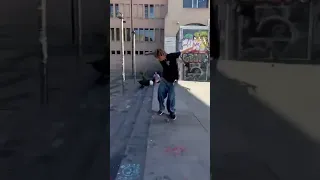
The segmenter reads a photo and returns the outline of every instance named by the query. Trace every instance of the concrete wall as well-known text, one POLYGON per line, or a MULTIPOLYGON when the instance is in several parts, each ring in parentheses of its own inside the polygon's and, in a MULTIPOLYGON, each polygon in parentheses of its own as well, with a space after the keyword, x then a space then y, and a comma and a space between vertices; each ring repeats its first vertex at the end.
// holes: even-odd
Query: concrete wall
POLYGON ((320 2, 313 2, 311 10, 308 3, 294 4, 287 6, 281 6, 261 5, 255 7, 257 14, 256 19, 256 23, 260 24, 262 30, 257 30, 257 35, 252 35, 255 33, 248 33, 248 28, 244 27, 243 22, 246 21, 243 17, 234 14, 235 4, 232 4, 228 7, 226 3, 219 3, 219 22, 221 33, 221 51, 222 59, 243 59, 241 60, 252 59, 266 60, 279 59, 285 62, 293 62, 292 60, 308 63, 318 63, 320 48, 319 34, 315 33, 319 31, 319 22, 320 2), (282 33, 280 39, 272 29, 278 29, 282 25, 282 33), (267 35, 262 31, 271 32, 267 35), (275 19, 270 20, 272 14, 275 19), (300 16, 296 15, 299 10, 300 16), (267 15, 267 12, 272 13, 267 15), (272 50, 272 55, 269 51, 272 50))
MULTIPOLYGON (((17 0, 9 1, 0 1, 0 87, 0 109, 34 109, 39 105, 40 97, 40 78, 41 52, 39 40, 40 13, 37 0, 18 2, 17 0)), ((83 77, 92 77, 96 76, 95 72, 91 71, 91 67, 83 62, 93 60, 104 53, 103 47, 106 43, 106 19, 108 15, 105 12, 105 7, 107 3, 101 0, 93 2, 88 0, 83 0, 83 32, 84 60, 80 61, 76 59, 76 53, 71 36, 71 1, 57 0, 54 1, 48 1, 47 18, 47 28, 49 50, 48 51, 49 57, 48 61, 49 75, 49 83, 50 93, 58 94, 58 96, 64 96, 60 100, 65 102, 54 102, 62 104, 71 100, 71 95, 75 98, 88 87, 87 79, 82 81, 74 80, 83 77), (94 54, 98 56, 89 56, 88 54, 94 54), (65 92, 74 92, 73 94, 65 92)))
MULTIPOLYGON (((208 19, 210 19, 210 8, 183 8, 183 1, 169 0, 168 3, 168 12, 165 19, 165 36, 168 37, 176 37, 176 35, 179 29, 179 26, 184 26, 188 24, 195 23, 206 25, 208 24, 208 19)), ((210 7, 210 3, 209 6, 207 7, 210 7)))

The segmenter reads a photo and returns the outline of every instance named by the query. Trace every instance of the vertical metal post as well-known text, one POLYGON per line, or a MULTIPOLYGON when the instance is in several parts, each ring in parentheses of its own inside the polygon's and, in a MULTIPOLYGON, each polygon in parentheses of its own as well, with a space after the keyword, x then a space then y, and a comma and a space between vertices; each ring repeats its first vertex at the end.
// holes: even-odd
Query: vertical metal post
POLYGON ((208 81, 208 75, 210 60, 210 20, 209 18, 207 23, 208 29, 208 33, 207 46, 208 44, 207 51, 208 51, 207 56, 208 59, 206 63, 206 76, 205 80, 208 81))
POLYGON ((313 15, 313 1, 311 1, 313 0, 309 1, 309 28, 308 35, 309 33, 308 38, 308 51, 307 51, 308 53, 307 58, 308 56, 308 61, 311 61, 312 59, 312 54, 313 38, 313 26, 314 22, 313 15))
POLYGON ((40 36, 39 40, 40 40, 42 51, 42 59, 43 57, 41 64, 42 64, 41 75, 42 79, 41 77, 41 103, 44 104, 48 104, 48 80, 47 67, 48 57, 47 48, 48 50, 47 43, 47 37, 46 28, 47 24, 46 19, 47 19, 46 14, 47 1, 45 0, 41 0, 41 4, 39 8, 39 9, 41 12, 41 19, 40 36))
POLYGON ((135 84, 137 80, 136 71, 136 64, 135 49, 135 45, 136 47, 135 42, 136 35, 134 29, 132 32, 132 40, 133 38, 132 43, 132 58, 133 72, 134 78, 134 82, 135 84))
POLYGON ((131 28, 132 34, 131 38, 132 48, 132 75, 134 78, 134 83, 136 83, 136 71, 135 56, 135 34, 133 20, 134 19, 133 14, 133 0, 131 0, 130 6, 131 5, 130 9, 131 15, 130 14, 131 20, 131 28))
POLYGON ((225 59, 228 60, 229 60, 229 44, 230 28, 230 4, 228 3, 226 3, 226 17, 225 24, 226 22, 225 31, 225 59))
POLYGON ((122 80, 123 94, 124 92, 124 86, 126 78, 125 77, 125 63, 124 48, 124 29, 123 31, 124 25, 124 19, 123 14, 120 14, 121 26, 120 30, 121 36, 121 51, 122 67, 122 80))
POLYGON ((72 43, 75 44, 76 44, 76 38, 75 23, 75 3, 74 1, 76 0, 71 0, 71 23, 72 39, 72 43))
POLYGON ((81 57, 82 55, 82 1, 80 0, 78 0, 78 5, 77 3, 78 7, 77 6, 78 11, 77 9, 78 15, 77 13, 78 19, 77 18, 78 22, 78 24, 77 22, 78 26, 78 56, 81 57))

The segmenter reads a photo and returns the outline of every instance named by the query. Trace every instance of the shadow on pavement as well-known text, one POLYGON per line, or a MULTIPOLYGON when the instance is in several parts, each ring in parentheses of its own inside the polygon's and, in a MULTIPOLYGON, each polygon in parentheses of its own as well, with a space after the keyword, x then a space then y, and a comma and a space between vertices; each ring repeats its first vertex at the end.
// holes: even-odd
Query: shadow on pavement
POLYGON ((255 87, 234 79, 230 79, 220 72, 217 72, 216 76, 212 78, 211 83, 211 133, 211 163, 213 179, 220 179, 227 180, 231 179, 264 180, 299 180, 303 179, 314 180, 320 178, 320 148, 319 143, 309 137, 292 124, 285 118, 276 113, 271 109, 248 93, 248 91, 254 91, 255 87))
MULTIPOLYGON (((40 97, 39 72, 38 67, 39 58, 35 57, 20 61, 24 66, 16 66, 5 72, 1 72, 2 77, 1 82, 1 88, 0 135, 0 179, 22 179, 30 175, 33 179, 88 179, 90 169, 97 153, 100 149, 102 138, 106 137, 107 127, 109 96, 107 96, 110 87, 93 87, 94 81, 98 76, 90 66, 81 61, 77 62, 77 59, 73 56, 61 56, 59 57, 51 57, 52 63, 49 64, 49 105, 46 107, 40 105, 40 97), (29 73, 24 79, 20 78, 19 73, 23 72, 29 73), (10 74, 13 79, 5 80, 10 74), (38 60, 34 63, 29 63, 33 60, 38 60)), ((97 57, 84 57, 84 60, 91 60, 97 57)), ((106 138, 104 142, 108 142, 106 138)))

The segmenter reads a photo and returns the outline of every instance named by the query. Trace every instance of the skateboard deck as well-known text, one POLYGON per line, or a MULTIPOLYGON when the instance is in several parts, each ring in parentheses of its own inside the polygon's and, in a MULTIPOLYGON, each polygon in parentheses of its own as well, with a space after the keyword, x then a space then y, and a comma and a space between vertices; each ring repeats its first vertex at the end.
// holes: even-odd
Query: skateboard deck
MULTIPOLYGON (((175 121, 175 120, 173 120, 169 117, 169 114, 166 114, 165 113, 161 115, 162 116, 164 117, 164 120, 165 122, 170 123, 170 121, 175 121)), ((160 116, 160 115, 159 115, 160 116)))

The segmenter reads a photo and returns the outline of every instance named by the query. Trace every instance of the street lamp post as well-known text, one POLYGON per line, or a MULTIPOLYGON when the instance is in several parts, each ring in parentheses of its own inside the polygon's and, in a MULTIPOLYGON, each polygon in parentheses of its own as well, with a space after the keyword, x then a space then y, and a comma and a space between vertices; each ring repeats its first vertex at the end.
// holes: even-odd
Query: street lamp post
POLYGON ((124 24, 124 19, 123 14, 119 12, 117 16, 121 21, 120 31, 121 37, 120 35, 121 41, 121 51, 122 67, 122 86, 123 88, 122 89, 124 94, 124 86, 126 78, 125 77, 125 63, 124 48, 124 35, 123 31, 125 30, 123 30, 124 24))
POLYGON ((135 56, 135 34, 133 20, 133 0, 131 0, 131 4, 130 2, 131 6, 130 10, 131 12, 131 25, 132 37, 131 36, 132 40, 131 38, 132 48, 132 75, 134 78, 134 84, 136 81, 136 71, 135 56))

